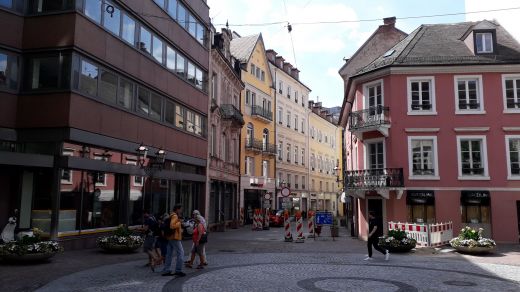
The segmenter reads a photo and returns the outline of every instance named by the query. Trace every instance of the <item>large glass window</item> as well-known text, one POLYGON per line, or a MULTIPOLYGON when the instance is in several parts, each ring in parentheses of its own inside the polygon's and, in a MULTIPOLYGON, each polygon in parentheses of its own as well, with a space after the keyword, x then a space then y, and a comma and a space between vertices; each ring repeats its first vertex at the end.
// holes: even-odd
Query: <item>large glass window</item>
POLYGON ((171 47, 167 46, 166 49, 166 64, 167 68, 171 70, 175 70, 175 57, 176 53, 171 47))
POLYGON ((196 68, 195 73, 196 87, 200 89, 203 89, 203 73, 200 69, 196 68))
POLYGON ((187 77, 188 81, 194 84, 196 83, 195 80, 195 74, 196 76, 195 70, 195 66, 190 62, 188 62, 188 66, 187 77))
POLYGON ((177 105, 176 108, 176 117, 175 124, 176 122, 176 127, 184 129, 185 119, 185 111, 182 107, 177 105))
POLYGON ((0 52, 0 87, 7 87, 7 74, 8 76, 7 69, 7 55, 5 54, 1 54, 0 52))
POLYGON ((98 0, 85 0, 85 4, 84 2, 85 7, 84 9, 85 15, 94 21, 98 23, 102 22, 101 21, 101 11, 102 1, 98 0))
POLYGON ((162 105, 162 97, 154 93, 152 93, 151 96, 150 113, 150 117, 154 119, 159 120, 161 119, 162 105))
POLYGON ((206 31, 204 27, 199 23, 197 23, 197 39, 199 42, 200 43, 204 45, 205 41, 205 31, 206 31))
POLYGON ((151 48, 152 36, 150 32, 145 28, 142 26, 141 25, 140 32, 140 36, 139 49, 144 52, 150 54, 151 54, 151 48))
POLYGON ((175 104, 167 100, 165 100, 165 110, 164 114, 165 118, 165 122, 170 123, 168 124, 174 125, 175 123, 175 104))
POLYGON ((189 111, 187 111, 187 126, 186 130, 189 132, 194 132, 195 128, 194 126, 195 120, 195 114, 193 112, 189 111))
POLYGON ((194 15, 189 14, 188 17, 188 29, 189 33, 193 36, 196 36, 196 19, 192 16, 194 15))
POLYGON ((133 100, 134 92, 134 83, 125 79, 121 78, 120 79, 118 97, 118 104, 128 109, 132 109, 133 100))
POLYGON ((148 116, 149 112, 150 98, 150 91, 147 89, 143 87, 139 86, 138 91, 138 99, 137 108, 139 112, 148 116))
POLYGON ((125 13, 123 16, 122 24, 123 26, 121 34, 121 37, 127 42, 133 46, 135 43, 135 32, 136 24, 134 20, 125 13))
POLYGON ((185 73, 185 58, 179 54, 177 54, 176 57, 176 73, 182 77, 183 78, 185 78, 186 74, 185 73))
POLYGON ((0 88, 8 88, 14 90, 18 88, 18 74, 19 70, 18 65, 18 57, 1 53, 0 54, 0 88))
POLYGON ((435 199, 433 191, 416 191, 408 190, 406 199, 407 209, 407 222, 422 223, 435 223, 435 199))
POLYGON ((90 95, 97 95, 98 68, 98 67, 82 59, 81 64, 80 87, 80 91, 90 95))
POLYGON ((0 6, 3 7, 8 8, 12 8, 13 6, 13 0, 0 0, 0 6))
POLYGON ((101 74, 99 90, 99 96, 104 99, 110 102, 115 103, 117 98, 118 78, 117 75, 108 71, 102 69, 101 74))
POLYGON ((437 171, 436 167, 437 163, 436 152, 436 137, 409 137, 409 155, 411 163, 411 176, 433 176, 437 175, 437 171))
POLYGON ((177 19, 177 0, 168 0, 167 12, 173 19, 177 19))
POLYGON ((153 56, 158 62, 162 63, 163 48, 163 44, 161 40, 157 37, 154 34, 153 39, 153 56))
POLYGON ((43 56, 39 57, 33 57, 28 59, 26 63, 27 64, 26 77, 26 86, 30 89, 52 89, 58 87, 59 57, 58 56, 43 56))
POLYGON ((116 35, 119 36, 120 31, 121 15, 120 9, 115 6, 111 1, 105 0, 105 9, 103 9, 104 16, 103 19, 103 26, 116 35), (106 9, 107 5, 113 6, 113 10, 109 9, 106 9), (113 13, 109 13, 109 11, 111 12, 113 13))
POLYGON ((186 9, 183 4, 179 3, 178 2, 177 15, 177 20, 181 27, 187 28, 186 27, 186 20, 187 16, 186 9))
POLYGON ((475 224, 484 223, 490 223, 490 195, 488 191, 461 191, 461 203, 462 223, 471 223, 475 224))

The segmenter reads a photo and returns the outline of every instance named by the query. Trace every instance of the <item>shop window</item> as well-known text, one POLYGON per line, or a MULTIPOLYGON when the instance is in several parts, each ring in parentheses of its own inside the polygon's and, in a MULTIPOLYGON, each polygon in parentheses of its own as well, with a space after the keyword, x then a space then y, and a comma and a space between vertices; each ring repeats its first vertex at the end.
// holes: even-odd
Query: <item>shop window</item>
POLYGON ((466 223, 481 224, 479 223, 490 224, 490 196, 489 191, 461 191, 461 205, 462 223, 466 223))
POLYGON ((406 199, 407 209, 407 222, 422 223, 435 223, 435 199, 433 191, 408 191, 406 199))

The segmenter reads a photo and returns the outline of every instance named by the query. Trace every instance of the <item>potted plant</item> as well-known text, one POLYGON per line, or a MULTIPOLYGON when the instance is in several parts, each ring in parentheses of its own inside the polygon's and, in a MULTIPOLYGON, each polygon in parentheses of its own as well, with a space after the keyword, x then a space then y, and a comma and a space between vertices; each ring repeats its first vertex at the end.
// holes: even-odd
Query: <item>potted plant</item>
POLYGON ((494 240, 487 238, 482 237, 483 227, 476 230, 468 226, 462 228, 458 236, 450 240, 450 245, 458 251, 460 252, 467 253, 476 254, 487 253, 491 251, 495 248, 496 244, 494 240))
POLYGON ((391 229, 386 236, 381 236, 378 243, 381 248, 389 250, 391 252, 407 252, 416 247, 416 239, 408 238, 406 232, 402 230, 396 229, 391 229))
POLYGON ((62 246, 58 242, 51 240, 45 240, 41 238, 42 231, 33 227, 32 231, 17 240, 5 243, 0 245, 0 257, 5 260, 9 261, 24 262, 31 262, 47 260, 63 250, 62 246))
POLYGON ((119 225, 112 235, 104 236, 97 238, 97 245, 106 251, 111 252, 133 252, 143 245, 144 240, 140 236, 132 234, 134 233, 125 225, 119 225))

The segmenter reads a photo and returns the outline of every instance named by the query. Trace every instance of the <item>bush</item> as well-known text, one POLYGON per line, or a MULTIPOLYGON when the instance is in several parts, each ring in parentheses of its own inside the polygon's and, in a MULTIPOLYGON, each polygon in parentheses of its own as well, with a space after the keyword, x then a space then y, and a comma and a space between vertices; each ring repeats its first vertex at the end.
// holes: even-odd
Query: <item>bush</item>
POLYGON ((378 244, 381 246, 386 248, 390 250, 397 250, 403 247, 403 251, 411 249, 416 246, 416 239, 408 238, 406 232, 402 230, 396 229, 391 229, 386 236, 380 237, 378 244))
POLYGON ((462 246, 465 247, 486 247, 490 248, 496 246, 496 244, 494 240, 482 237, 483 228, 479 228, 478 231, 468 226, 462 228, 459 234, 459 236, 454 238, 450 240, 450 245, 454 247, 462 246))
POLYGON ((407 238, 407 235, 405 231, 397 229, 392 229, 388 231, 388 237, 392 237, 399 241, 400 241, 405 238, 407 238))

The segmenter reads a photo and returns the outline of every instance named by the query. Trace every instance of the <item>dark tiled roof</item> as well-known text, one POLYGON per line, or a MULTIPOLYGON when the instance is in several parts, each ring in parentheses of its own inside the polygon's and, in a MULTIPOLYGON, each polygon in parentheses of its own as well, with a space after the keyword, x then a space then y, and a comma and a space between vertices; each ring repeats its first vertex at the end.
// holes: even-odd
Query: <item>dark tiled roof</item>
POLYGON ((231 54, 237 59, 241 62, 247 62, 249 59, 260 36, 260 33, 255 35, 247 36, 238 38, 234 38, 231 42, 230 47, 231 54))
POLYGON ((462 64, 490 64, 513 63, 520 63, 520 45, 503 27, 496 23, 485 21, 479 22, 468 22, 452 24, 444 24, 422 25, 400 42, 394 46, 391 50, 396 50, 388 57, 381 56, 365 67, 359 70, 355 75, 359 75, 391 65, 412 66, 462 64), (475 26, 485 23, 491 26, 496 26, 497 47, 495 48, 496 54, 480 55, 475 55, 465 44, 463 38, 467 32, 475 26))

